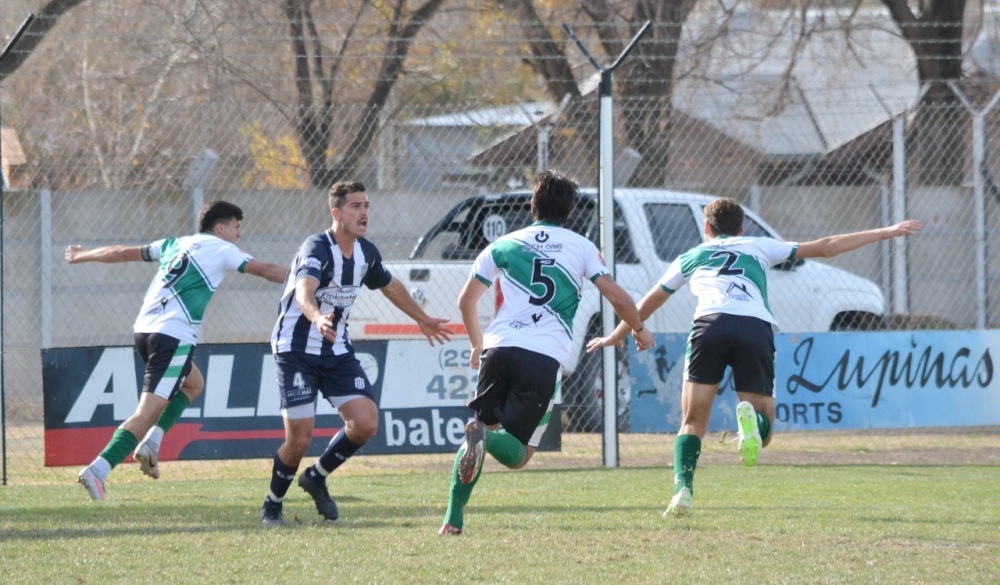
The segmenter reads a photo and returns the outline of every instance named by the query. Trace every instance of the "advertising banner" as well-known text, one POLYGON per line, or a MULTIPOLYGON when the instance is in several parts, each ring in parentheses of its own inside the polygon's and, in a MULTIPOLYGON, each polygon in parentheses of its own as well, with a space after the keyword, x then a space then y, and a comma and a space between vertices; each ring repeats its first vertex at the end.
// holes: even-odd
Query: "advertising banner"
MULTIPOLYGON (((971 331, 927 331, 848 333, 782 334, 775 335, 776 359, 775 370, 776 430, 829 430, 991 425, 1000 424, 1000 384, 993 382, 992 354, 1000 352, 1000 331, 975 330, 971 331)), ((686 338, 685 334, 656 334, 656 347, 641 353, 630 345, 630 422, 632 432, 676 432, 681 422, 681 396, 686 338)), ((735 408, 738 400, 733 389, 731 373, 728 369, 713 406, 709 431, 736 429, 735 408)))
MULTIPOLYGON (((468 341, 459 340, 431 347, 425 340, 355 341, 354 349, 371 382, 380 408, 379 433, 364 446, 360 454, 453 453, 464 440, 464 426, 472 414, 465 405, 475 392, 478 373, 469 367, 468 341)), ((205 390, 167 434, 160 451, 160 460, 193 459, 272 458, 284 437, 273 357, 267 344, 206 344, 196 347, 194 361, 205 377, 205 390)), ((91 462, 108 441, 116 428, 135 411, 141 390, 144 365, 131 347, 93 347, 42 349, 45 444, 45 461, 48 466, 82 465, 91 462)), ((318 455, 344 423, 327 401, 319 399, 315 432, 309 455, 318 455)), ((543 451, 560 449, 560 416, 554 416, 540 446, 543 451)))

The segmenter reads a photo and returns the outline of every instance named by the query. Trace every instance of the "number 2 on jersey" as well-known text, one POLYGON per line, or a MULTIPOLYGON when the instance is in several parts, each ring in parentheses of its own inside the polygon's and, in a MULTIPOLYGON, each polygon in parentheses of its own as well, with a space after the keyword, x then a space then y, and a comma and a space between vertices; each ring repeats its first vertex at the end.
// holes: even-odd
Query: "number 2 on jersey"
POLYGON ((711 257, 713 259, 725 257, 724 265, 718 271, 717 275, 722 276, 739 276, 745 273, 743 269, 732 269, 739 257, 739 255, 735 253, 727 251, 720 251, 713 254, 711 257))

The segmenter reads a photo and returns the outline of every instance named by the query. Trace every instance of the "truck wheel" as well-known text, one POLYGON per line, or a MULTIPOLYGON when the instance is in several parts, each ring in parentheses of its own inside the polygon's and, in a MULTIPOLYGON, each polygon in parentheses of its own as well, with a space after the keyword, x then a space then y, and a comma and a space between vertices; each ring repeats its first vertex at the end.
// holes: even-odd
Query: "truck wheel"
MULTIPOLYGON (((590 323, 576 371, 563 382, 562 409, 564 416, 564 429, 568 432, 603 432, 602 355, 600 353, 588 354, 585 349, 587 342, 600 335, 601 330, 600 323, 595 320, 590 323)), ((630 397, 627 357, 627 350, 620 349, 616 351, 618 358, 619 382, 616 389, 619 393, 618 400, 618 431, 627 431, 629 427, 629 418, 628 401, 630 397)))

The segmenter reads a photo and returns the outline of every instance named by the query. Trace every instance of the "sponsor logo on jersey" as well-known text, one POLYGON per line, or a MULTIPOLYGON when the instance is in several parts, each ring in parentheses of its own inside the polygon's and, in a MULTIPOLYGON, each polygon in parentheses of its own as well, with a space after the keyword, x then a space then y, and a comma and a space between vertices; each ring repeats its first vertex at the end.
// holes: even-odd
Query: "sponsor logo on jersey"
POLYGON ((753 299, 752 295, 748 291, 745 284, 734 283, 730 283, 726 293, 727 297, 741 301, 748 301, 753 299))
POLYGON ((522 251, 533 253, 556 253, 561 252, 563 248, 563 244, 559 243, 538 243, 540 244, 522 243, 522 251))
POLYGON ((359 287, 331 287, 322 289, 316 291, 316 297, 322 304, 326 304, 335 307, 348 307, 352 305, 359 293, 359 287))
POLYGON ((301 267, 312 268, 318 270, 322 269, 322 262, 318 259, 314 257, 308 257, 302 262, 301 267))

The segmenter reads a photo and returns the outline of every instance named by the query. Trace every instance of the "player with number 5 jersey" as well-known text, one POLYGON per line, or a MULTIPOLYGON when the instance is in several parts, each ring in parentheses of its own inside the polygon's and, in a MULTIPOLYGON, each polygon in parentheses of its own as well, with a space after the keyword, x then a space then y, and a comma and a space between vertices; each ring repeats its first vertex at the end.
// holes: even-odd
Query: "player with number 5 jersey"
POLYGON ((635 334, 640 351, 653 345, 651 334, 645 330, 631 296, 611 279, 596 247, 589 240, 564 227, 575 204, 578 188, 573 180, 547 170, 536 175, 530 209, 536 223, 495 240, 476 259, 458 302, 471 344, 471 367, 480 370, 476 395, 469 404, 476 418, 466 425, 466 440, 457 453, 451 479, 448 506, 439 535, 460 535, 464 527, 464 509, 477 482, 486 452, 508 468, 520 469, 531 459, 549 422, 560 369, 570 359, 574 319, 583 287, 589 280, 612 305, 623 322, 635 334), (495 281, 503 300, 494 319, 484 333, 479 325, 477 302, 495 281))
POLYGON ((570 358, 573 321, 585 281, 592 281, 608 273, 596 247, 583 236, 553 223, 540 221, 532 225, 505 236, 492 243, 475 261, 471 270, 472 276, 488 287, 496 280, 503 299, 495 318, 484 333, 482 348, 517 347, 546 354, 563 364, 570 358))

